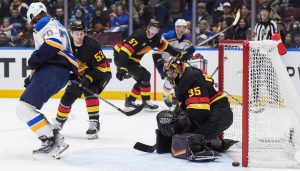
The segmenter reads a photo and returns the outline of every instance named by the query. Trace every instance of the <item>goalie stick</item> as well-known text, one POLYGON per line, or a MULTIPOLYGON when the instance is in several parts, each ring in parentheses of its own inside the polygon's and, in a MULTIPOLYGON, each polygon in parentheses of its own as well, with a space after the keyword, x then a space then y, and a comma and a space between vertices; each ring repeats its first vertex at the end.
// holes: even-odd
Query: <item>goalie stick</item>
MULTIPOLYGON (((86 87, 82 87, 84 90, 96 97, 101 100, 105 102, 120 112, 126 115, 127 116, 131 116, 136 114, 140 112, 144 107, 144 105, 142 104, 138 106, 138 107, 133 110, 129 111, 125 111, 118 107, 113 104, 105 99, 98 95, 97 94, 86 87)), ((80 84, 78 82, 73 80, 74 81, 70 81, 76 84, 80 84)))
POLYGON ((134 146, 133 148, 140 151, 149 153, 153 153, 156 149, 156 145, 152 145, 151 147, 151 145, 147 145, 139 142, 137 142, 134 146))

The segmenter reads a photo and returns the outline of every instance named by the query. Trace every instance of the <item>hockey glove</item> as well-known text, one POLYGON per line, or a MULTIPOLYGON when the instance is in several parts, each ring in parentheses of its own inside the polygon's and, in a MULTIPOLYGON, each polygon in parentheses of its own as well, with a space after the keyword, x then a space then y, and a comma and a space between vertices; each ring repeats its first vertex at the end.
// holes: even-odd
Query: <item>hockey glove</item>
POLYGON ((121 81, 124 80, 125 76, 126 75, 128 71, 127 68, 123 67, 121 67, 117 69, 117 71, 116 75, 117 79, 121 81))
POLYGON ((195 47, 192 45, 190 46, 189 47, 185 49, 186 54, 185 58, 187 59, 185 60, 190 60, 192 57, 195 51, 195 47))
POLYGON ((180 52, 177 56, 177 58, 181 61, 186 61, 190 59, 190 55, 186 52, 180 52))
POLYGON ((25 78, 24 82, 24 86, 25 88, 30 84, 31 80, 31 75, 30 75, 26 78, 25 78))
POLYGON ((174 113, 168 110, 164 110, 160 112, 159 112, 156 118, 157 120, 158 127, 160 131, 162 134, 163 135, 167 137, 170 137, 176 134, 175 126, 178 121, 178 120, 174 113))
POLYGON ((39 66, 38 59, 39 54, 37 49, 36 51, 34 51, 31 55, 31 56, 28 61, 28 65, 30 68, 31 69, 35 69, 39 66))
POLYGON ((93 78, 89 75, 87 74, 79 80, 80 84, 78 85, 81 87, 87 87, 88 88, 93 81, 93 78))

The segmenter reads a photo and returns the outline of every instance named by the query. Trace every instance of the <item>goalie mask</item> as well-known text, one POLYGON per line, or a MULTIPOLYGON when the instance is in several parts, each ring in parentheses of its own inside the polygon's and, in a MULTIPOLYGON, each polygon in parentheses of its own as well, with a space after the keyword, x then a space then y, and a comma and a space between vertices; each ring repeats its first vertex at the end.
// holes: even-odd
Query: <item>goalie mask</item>
POLYGON ((166 62, 164 65, 163 70, 167 78, 173 85, 173 86, 178 82, 178 78, 182 75, 185 69, 185 63, 179 60, 174 57, 170 57, 166 62))

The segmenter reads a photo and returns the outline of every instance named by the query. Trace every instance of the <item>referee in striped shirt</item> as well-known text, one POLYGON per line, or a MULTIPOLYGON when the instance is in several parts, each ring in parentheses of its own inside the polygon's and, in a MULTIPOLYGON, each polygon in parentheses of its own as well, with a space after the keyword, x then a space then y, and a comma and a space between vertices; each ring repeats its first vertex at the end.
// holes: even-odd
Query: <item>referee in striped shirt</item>
POLYGON ((260 12, 261 18, 257 24, 255 25, 254 32, 254 40, 256 41, 267 40, 271 40, 273 34, 278 33, 278 30, 277 25, 274 21, 270 19, 270 16, 271 8, 269 4, 265 3, 266 4, 262 4, 260 12))
MULTIPOLYGON (((270 73, 275 73, 275 71, 272 62, 269 58, 265 58, 265 52, 261 52, 259 48, 254 54, 253 59, 253 66, 255 69, 250 74, 258 77, 256 82, 252 84, 252 91, 253 95, 249 103, 254 105, 259 106, 263 105, 262 99, 265 95, 260 93, 263 92, 263 87, 266 86, 268 93, 271 98, 268 99, 268 104, 278 104, 279 100, 278 76, 275 74, 271 77, 265 76, 270 73)), ((268 3, 262 4, 260 11, 261 18, 259 22, 255 25, 254 32, 253 37, 254 35, 254 41, 272 40, 272 34, 278 33, 277 24, 273 21, 270 18, 271 6, 268 3)))

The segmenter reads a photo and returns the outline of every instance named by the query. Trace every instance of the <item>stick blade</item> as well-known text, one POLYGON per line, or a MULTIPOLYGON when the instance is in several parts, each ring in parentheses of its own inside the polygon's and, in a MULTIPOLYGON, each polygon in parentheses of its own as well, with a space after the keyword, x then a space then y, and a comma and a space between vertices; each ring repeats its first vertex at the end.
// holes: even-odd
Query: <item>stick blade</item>
POLYGON ((128 116, 131 116, 136 114, 143 110, 144 106, 142 103, 141 105, 140 105, 136 108, 133 110, 127 112, 122 110, 119 110, 119 111, 128 116))
POLYGON ((133 148, 137 150, 149 153, 153 153, 156 149, 156 148, 155 144, 154 146, 150 146, 139 142, 137 142, 134 146, 133 148))
POLYGON ((237 10, 239 11, 237 11, 235 19, 232 25, 236 25, 238 22, 240 18, 240 9, 237 10))

